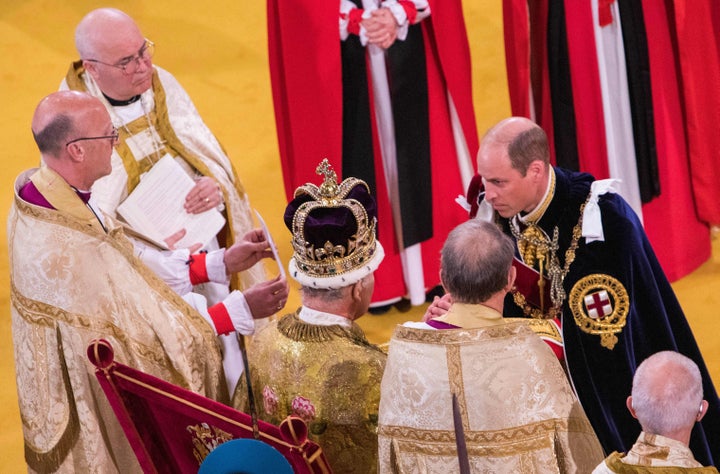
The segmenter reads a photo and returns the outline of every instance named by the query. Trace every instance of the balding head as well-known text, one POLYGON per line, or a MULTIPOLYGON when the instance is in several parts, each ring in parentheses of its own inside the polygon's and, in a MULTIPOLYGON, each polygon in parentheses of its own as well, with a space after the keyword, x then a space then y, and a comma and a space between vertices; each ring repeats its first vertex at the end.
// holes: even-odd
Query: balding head
POLYGON ((702 414, 703 392, 700 372, 696 364, 689 358, 676 352, 664 351, 648 357, 637 369, 633 378, 632 397, 628 400, 631 407, 645 432, 670 437, 677 439, 676 433, 687 431, 688 435, 698 417, 702 414))
POLYGON ((454 301, 459 303, 478 304, 487 302, 490 298, 499 294, 502 299, 514 278, 511 268, 515 244, 492 223, 474 219, 459 225, 450 232, 441 251, 441 279, 444 287, 452 296, 454 301))
POLYGON ((109 138, 93 138, 111 136, 114 130, 108 113, 103 104, 96 98, 86 93, 77 91, 60 91, 49 95, 41 100, 34 113, 32 121, 32 132, 46 165, 60 174, 72 185, 82 189, 89 189, 94 181, 110 172, 110 157, 114 141, 109 138))
POLYGON ((126 100, 134 96, 141 94, 152 86, 152 50, 135 21, 125 13, 119 10, 110 8, 102 8, 89 12, 77 26, 75 36, 76 47, 81 58, 85 69, 92 77, 105 95, 118 100, 126 100), (127 65, 127 70, 122 69, 121 65, 127 65))
POLYGON ((85 16, 76 27, 75 36, 75 44, 81 59, 102 59, 102 53, 125 41, 130 37, 142 35, 138 26, 130 16, 120 10, 112 8, 101 8, 92 11, 85 16))
POLYGON ((490 129, 482 139, 480 153, 485 149, 494 148, 500 148, 505 150, 510 160, 512 167, 517 170, 524 176, 531 162, 538 160, 549 166, 549 149, 546 133, 534 122, 524 117, 511 117, 503 120, 490 129))
POLYGON ((39 149, 43 156, 49 158, 60 158, 65 148, 65 143, 73 139, 87 122, 92 119, 93 112, 104 111, 104 107, 100 101, 88 94, 76 91, 60 91, 45 97, 37 106, 32 119, 32 132, 39 149))
POLYGON ((500 122, 489 130, 482 140, 477 159, 477 170, 482 177, 485 190, 485 199, 502 217, 509 218, 520 212, 530 212, 539 204, 547 189, 550 171, 548 142, 545 132, 533 122, 524 117, 511 117, 500 122))

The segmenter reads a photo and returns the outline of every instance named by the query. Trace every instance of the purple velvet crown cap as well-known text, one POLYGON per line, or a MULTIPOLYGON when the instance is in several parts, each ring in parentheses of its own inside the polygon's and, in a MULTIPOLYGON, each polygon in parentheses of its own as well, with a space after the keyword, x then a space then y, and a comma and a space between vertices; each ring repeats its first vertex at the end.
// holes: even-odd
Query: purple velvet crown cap
MULTIPOLYGON (((351 210, 343 206, 337 207, 318 207, 312 210, 305 221, 303 236, 305 241, 317 248, 322 248, 329 240, 334 246, 341 245, 347 250, 349 240, 358 230, 356 219, 351 210)), ((377 217, 377 208, 374 198, 370 194, 364 182, 358 182, 348 193, 343 200, 353 199, 359 202, 367 211, 369 226, 377 217)), ((296 212, 300 206, 306 202, 315 200, 312 196, 306 193, 302 193, 294 198, 287 206, 284 216, 284 222, 292 233, 293 220, 296 212)))

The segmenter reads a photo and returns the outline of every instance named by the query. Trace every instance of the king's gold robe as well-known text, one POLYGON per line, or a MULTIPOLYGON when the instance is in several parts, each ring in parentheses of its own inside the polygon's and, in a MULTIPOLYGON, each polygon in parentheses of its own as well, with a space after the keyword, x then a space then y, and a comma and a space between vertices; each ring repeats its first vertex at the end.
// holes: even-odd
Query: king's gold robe
POLYGON ((299 416, 308 423, 309 436, 321 446, 334 473, 348 473, 369 474, 377 471, 377 422, 381 380, 386 357, 385 353, 368 342, 361 328, 354 323, 348 328, 337 325, 325 326, 307 323, 299 319, 297 314, 288 314, 256 334, 248 351, 254 392, 260 418, 276 425, 289 415, 299 416))
POLYGON ((218 342, 210 325, 134 256, 131 243, 107 220, 108 234, 91 211, 60 176, 46 167, 37 172, 26 172, 16 182, 16 191, 8 222, 8 234, 12 325, 18 394, 25 446, 25 456, 30 472, 128 473, 141 471, 137 461, 97 381, 86 355, 87 348, 92 339, 103 338, 112 343, 117 361, 224 403, 228 402, 218 342), (31 174, 36 187, 57 210, 36 206, 22 200, 17 192, 31 174))
POLYGON ((379 423, 380 473, 459 473, 459 465, 451 395, 457 395, 461 423, 466 443, 471 472, 516 473, 589 473, 603 458, 602 449, 554 354, 523 320, 505 321, 498 312, 484 306, 454 304, 442 320, 461 328, 436 330, 397 326, 390 343, 387 362, 382 384, 379 423))

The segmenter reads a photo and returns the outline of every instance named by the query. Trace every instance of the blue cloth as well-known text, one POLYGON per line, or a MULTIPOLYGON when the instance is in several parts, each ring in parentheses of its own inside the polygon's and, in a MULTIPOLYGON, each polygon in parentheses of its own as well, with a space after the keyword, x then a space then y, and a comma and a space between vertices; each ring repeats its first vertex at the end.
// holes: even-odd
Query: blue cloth
POLYGON ((220 445, 211 452, 207 456, 200 466, 198 474, 263 474, 267 473, 280 474, 293 474, 293 470, 290 464, 281 453, 267 443, 253 439, 234 439, 220 445))

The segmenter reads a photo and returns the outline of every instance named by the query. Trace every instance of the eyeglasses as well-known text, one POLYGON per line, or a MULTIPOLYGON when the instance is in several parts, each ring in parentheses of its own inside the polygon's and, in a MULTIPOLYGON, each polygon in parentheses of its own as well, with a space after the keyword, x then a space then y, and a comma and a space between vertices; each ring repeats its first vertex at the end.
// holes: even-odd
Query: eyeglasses
POLYGON ((113 145, 117 143, 119 139, 119 133, 117 129, 113 126, 113 132, 111 135, 101 136, 89 137, 85 137, 77 138, 67 142, 65 145, 66 147, 73 143, 80 141, 92 140, 103 139, 110 139, 113 145))
POLYGON ((112 64, 93 59, 86 59, 85 61, 97 63, 112 67, 114 67, 122 70, 123 74, 127 75, 131 75, 135 73, 140 65, 140 61, 150 60, 154 54, 154 43, 146 38, 141 48, 139 49, 137 54, 129 57, 124 58, 115 64, 112 64))

